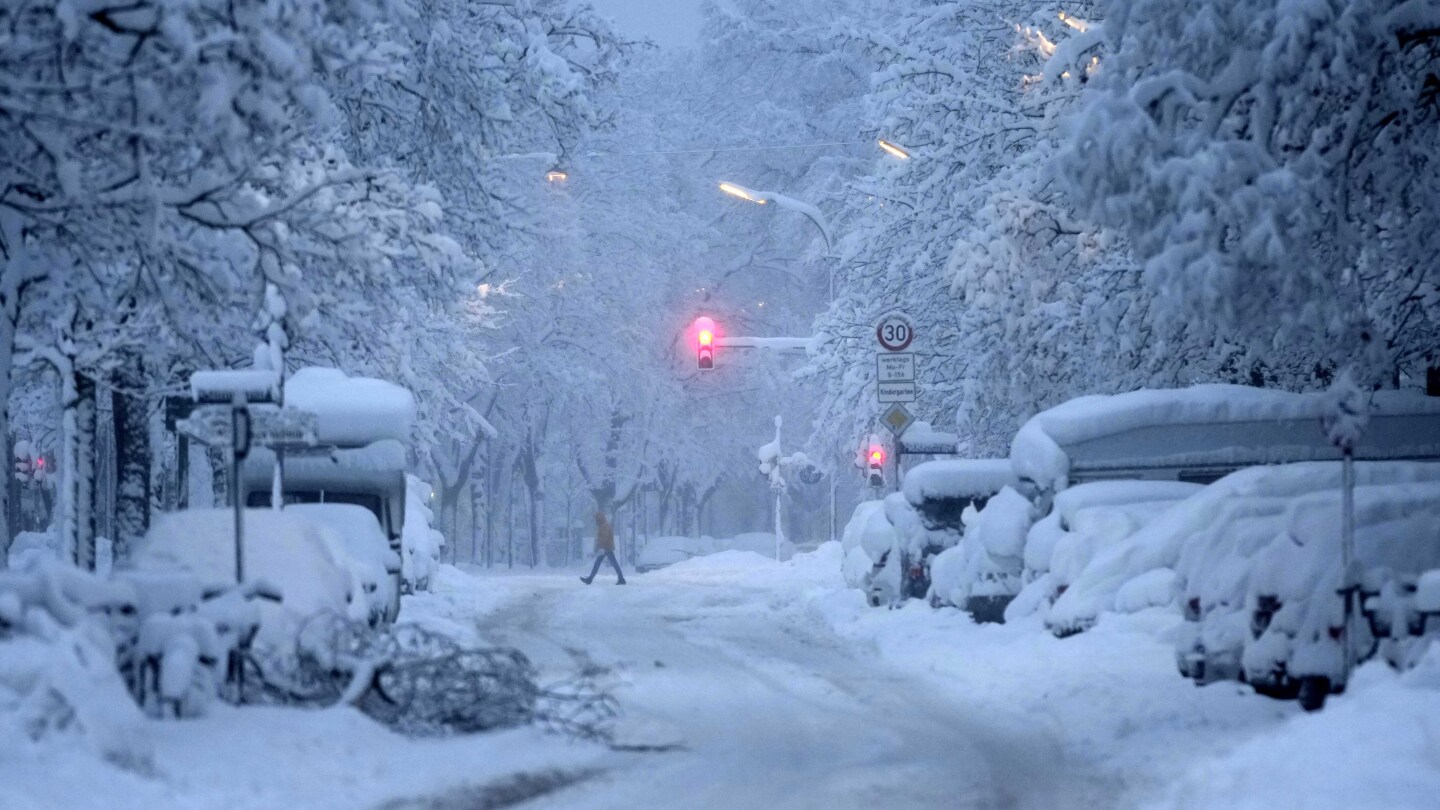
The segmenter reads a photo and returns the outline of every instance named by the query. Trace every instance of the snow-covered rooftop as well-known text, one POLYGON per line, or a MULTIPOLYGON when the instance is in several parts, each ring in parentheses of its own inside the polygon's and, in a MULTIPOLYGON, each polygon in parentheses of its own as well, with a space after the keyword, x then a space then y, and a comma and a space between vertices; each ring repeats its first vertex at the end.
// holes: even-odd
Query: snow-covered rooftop
POLYGON ((318 417, 317 438, 321 444, 356 447, 384 439, 407 443, 416 412, 415 399, 408 389, 387 381, 364 377, 352 377, 335 368, 308 367, 299 370, 284 382, 285 407, 317 413, 318 417))

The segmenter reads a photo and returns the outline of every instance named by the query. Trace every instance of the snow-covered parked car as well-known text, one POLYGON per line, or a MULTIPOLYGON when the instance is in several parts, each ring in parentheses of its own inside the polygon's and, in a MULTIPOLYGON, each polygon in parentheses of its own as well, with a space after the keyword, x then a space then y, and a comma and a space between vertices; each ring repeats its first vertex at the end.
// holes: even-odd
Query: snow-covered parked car
POLYGON ((647 573, 695 557, 715 552, 714 540, 707 538, 694 538, 679 536, 660 536, 648 539, 637 558, 636 565, 636 573, 647 573))
MULTIPOLYGON (((371 615, 367 594, 354 588, 348 561, 340 557, 317 523, 287 510, 247 509, 244 516, 243 561, 246 581, 265 581, 279 590, 280 603, 261 602, 257 644, 280 648, 290 645, 305 622, 316 614, 330 612, 364 622, 371 615)), ((192 574, 204 590, 221 590, 235 583, 236 572, 233 512, 228 508, 186 510, 161 516, 128 555, 127 570, 158 575, 177 572, 192 574)))
POLYGON ((431 527, 435 516, 429 506, 431 486, 414 475, 406 475, 407 486, 405 519, 402 531, 402 592, 412 593, 428 590, 431 579, 440 565, 441 553, 445 543, 443 533, 431 527))
POLYGON ((901 492, 888 495, 883 501, 860 504, 845 532, 847 580, 859 575, 855 584, 864 590, 871 605, 892 605, 908 598, 930 598, 935 605, 952 604, 947 598, 959 582, 946 579, 939 590, 933 586, 933 576, 938 569, 963 576, 984 576, 972 567, 935 567, 946 553, 954 560, 956 548, 969 524, 999 492, 1023 486, 1004 459, 981 460, 944 460, 921 463, 907 474, 901 492), (854 551, 860 549, 871 567, 862 574, 863 562, 854 551))
POLYGON ((342 503, 321 503, 317 504, 296 504, 286 507, 284 511, 312 522, 318 526, 334 557, 344 562, 350 578, 352 592, 363 592, 368 606, 368 620, 372 625, 393 622, 399 614, 401 558, 391 547, 373 513, 361 506, 342 503))
POLYGON ((1020 592, 1024 541, 1034 518, 1034 504, 1008 483, 990 498, 976 500, 982 507, 969 506, 963 513, 963 533, 958 541, 938 554, 930 565, 932 582, 929 592, 932 606, 952 605, 967 610, 978 622, 1002 622, 1007 605, 1020 592))
MULTIPOLYGON (((1440 564, 1440 481, 1359 486, 1355 492, 1355 563, 1348 583, 1341 566, 1341 492, 1335 488, 1294 499, 1286 508, 1279 531, 1253 556, 1241 611, 1243 620, 1230 620, 1244 627, 1241 677, 1261 692, 1281 697, 1300 696, 1310 709, 1318 706, 1329 692, 1344 690, 1346 673, 1341 641, 1345 618, 1343 588, 1355 588, 1359 614, 1352 650, 1357 662, 1382 653, 1394 665, 1404 665, 1408 656, 1402 639, 1425 632, 1408 596, 1416 591, 1421 575, 1440 564)), ((1227 618, 1214 611, 1201 620, 1201 627, 1227 618)))
MULTIPOLYGON (((1085 483, 1063 490, 1054 496, 1049 513, 1031 526, 1024 540, 1022 590, 1006 608, 1006 620, 1038 614, 1048 619, 1049 608, 1068 588, 1097 555, 1118 544, 1178 502, 1202 490, 1202 486, 1185 482, 1116 480, 1085 483)), ((1168 598, 1156 604, 1168 604, 1168 598)))

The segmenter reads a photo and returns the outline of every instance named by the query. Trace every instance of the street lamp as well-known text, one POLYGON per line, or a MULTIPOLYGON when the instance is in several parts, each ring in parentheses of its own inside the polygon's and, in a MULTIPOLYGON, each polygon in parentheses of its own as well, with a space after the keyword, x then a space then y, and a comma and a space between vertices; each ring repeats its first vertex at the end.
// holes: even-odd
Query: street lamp
POLYGON ((909 151, 898 145, 883 139, 877 139, 878 146, 884 151, 892 156, 902 160, 909 160, 912 156, 909 151))
MULTIPOLYGON (((719 186, 721 191, 744 200, 763 205, 772 202, 780 207, 803 214, 819 229, 827 247, 827 253, 833 252, 833 241, 831 229, 823 214, 816 206, 775 192, 754 190, 728 181, 720 181, 719 186)), ((831 295, 833 301, 833 276, 831 295)))

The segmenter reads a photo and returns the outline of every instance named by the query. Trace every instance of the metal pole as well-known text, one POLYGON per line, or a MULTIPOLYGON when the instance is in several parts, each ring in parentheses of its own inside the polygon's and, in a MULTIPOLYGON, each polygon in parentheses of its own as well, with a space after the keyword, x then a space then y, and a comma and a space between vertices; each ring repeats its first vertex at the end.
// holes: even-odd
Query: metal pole
MULTIPOLYGON (((237 392, 232 399, 232 410, 230 468, 230 494, 233 506, 235 535, 235 567, 237 584, 244 583, 243 542, 243 490, 240 479, 240 463, 245 450, 242 441, 242 424, 246 415, 246 398, 243 392, 237 392)), ((246 433, 244 440, 248 443, 248 426, 243 426, 246 433)))
POLYGON ((1358 593, 1359 581, 1352 581, 1352 570, 1355 555, 1354 542, 1354 493, 1355 483, 1353 450, 1348 447, 1344 450, 1342 472, 1343 479, 1342 534, 1342 587, 1345 593, 1343 638, 1344 676, 1347 684, 1353 667, 1356 647, 1355 616, 1359 606, 1355 604, 1358 593))
POLYGON ((838 484, 837 480, 838 476, 837 472, 832 472, 830 476, 831 480, 830 489, 830 540, 833 542, 837 540, 837 488, 838 484))

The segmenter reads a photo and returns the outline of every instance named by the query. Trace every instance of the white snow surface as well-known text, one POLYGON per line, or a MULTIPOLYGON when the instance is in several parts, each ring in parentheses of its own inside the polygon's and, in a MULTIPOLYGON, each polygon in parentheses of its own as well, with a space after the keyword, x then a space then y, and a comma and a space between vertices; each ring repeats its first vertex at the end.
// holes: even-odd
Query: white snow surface
POLYGON ((1018 488, 1020 481, 1008 459, 946 459, 924 462, 906 473, 902 488, 905 497, 911 504, 919 504, 926 500, 936 498, 989 497, 1007 486, 1018 488))
POLYGON ((385 439, 408 443, 416 415, 415 399, 409 390, 394 383, 372 378, 349 376, 336 368, 306 367, 295 372, 284 384, 285 407, 318 414, 317 437, 320 443, 354 447, 385 439))
POLYGON ((962 612, 910 603, 897 610, 873 610, 840 579, 841 545, 832 543, 782 564, 750 552, 728 551, 681 563, 621 586, 584 586, 568 574, 437 572, 432 592, 408 598, 402 618, 463 639, 516 644, 550 677, 574 667, 569 650, 582 649, 617 672, 622 716, 614 750, 526 730, 430 740, 400 738, 351 709, 227 708, 184 722, 139 719, 143 757, 110 759, 62 738, 21 746, 0 738, 0 803, 6 810, 303 807, 315 810, 464 807, 475 789, 521 774, 554 771, 577 774, 578 783, 526 803, 536 808, 686 807, 691 808, 1072 808, 1430 808, 1440 780, 1434 759, 1434 728, 1440 728, 1440 654, 1404 677, 1370 666, 1321 715, 1303 716, 1294 705, 1260 698, 1233 682, 1198 688, 1176 676, 1168 641, 1179 620, 1166 610, 1104 616, 1092 632, 1057 641, 1034 620, 977 627, 962 612))

